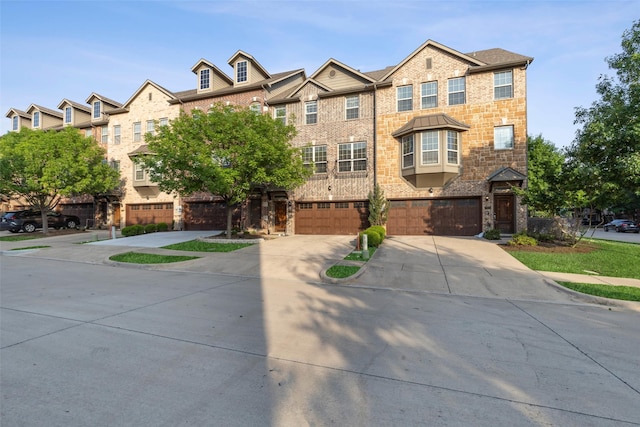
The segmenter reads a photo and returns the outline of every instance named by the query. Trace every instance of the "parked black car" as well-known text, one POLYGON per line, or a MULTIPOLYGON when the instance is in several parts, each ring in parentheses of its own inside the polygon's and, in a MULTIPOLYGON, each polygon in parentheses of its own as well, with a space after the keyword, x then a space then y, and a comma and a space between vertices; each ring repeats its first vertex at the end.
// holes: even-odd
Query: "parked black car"
POLYGON ((640 226, 632 221, 630 220, 625 220, 617 224, 615 228, 617 232, 627 232, 640 233, 640 226))
POLYGON ((612 229, 612 230, 616 230, 617 225, 622 222, 627 220, 621 219, 615 219, 607 223, 603 226, 604 231, 607 232, 612 229))
MULTIPOLYGON (((28 210, 22 210, 18 211, 13 211, 5 213, 0 219, 0 230, 7 230, 14 233, 21 231, 32 233, 37 229, 42 227, 42 217, 40 211, 28 210)), ((63 228, 77 228, 80 224, 80 218, 74 215, 66 215, 56 212, 47 212, 48 222, 48 226, 56 229, 63 228)))

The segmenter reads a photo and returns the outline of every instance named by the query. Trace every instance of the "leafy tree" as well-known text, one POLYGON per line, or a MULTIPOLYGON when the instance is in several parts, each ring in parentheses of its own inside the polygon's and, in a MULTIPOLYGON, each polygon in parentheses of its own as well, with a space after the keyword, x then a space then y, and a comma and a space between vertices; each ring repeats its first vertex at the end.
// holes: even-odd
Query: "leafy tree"
POLYGON ((522 203, 528 205, 530 210, 544 216, 554 216, 565 204, 564 194, 561 189, 563 182, 560 177, 565 158, 552 142, 545 140, 541 135, 534 137, 528 136, 527 141, 528 169, 528 184, 526 189, 513 189, 522 196, 522 203))
POLYGON ((288 143, 296 134, 295 127, 245 108, 216 104, 207 112, 193 110, 191 115, 183 113, 168 126, 162 126, 155 135, 146 134, 150 154, 138 157, 135 161, 149 170, 153 181, 158 183, 160 189, 168 193, 175 192, 185 196, 198 192, 207 192, 222 197, 227 206, 227 236, 231 237, 232 214, 234 206, 246 200, 250 193, 258 188, 277 188, 289 190, 303 183, 310 172, 304 167, 300 151, 288 143))
POLYGON ((388 218, 388 214, 390 206, 389 203, 385 197, 384 192, 380 186, 377 183, 374 187, 373 191, 368 193, 369 207, 369 215, 368 219, 371 226, 381 226, 386 224, 388 218))
POLYGON ((601 76, 596 86, 600 99, 587 108, 577 108, 575 123, 582 126, 568 152, 570 156, 585 165, 589 165, 591 170, 597 173, 612 200, 624 203, 631 202, 640 195, 640 21, 635 21, 631 28, 623 33, 621 45, 623 51, 606 59, 610 68, 616 71, 616 77, 601 76))
POLYGON ((23 128, 20 132, 11 132, 0 137, 0 192, 5 195, 23 197, 34 209, 42 211, 43 234, 48 232, 47 212, 54 209, 58 204, 62 197, 85 194, 97 195, 112 190, 119 185, 119 173, 104 162, 104 150, 91 138, 82 136, 77 129, 68 127, 61 131, 46 131, 23 128))

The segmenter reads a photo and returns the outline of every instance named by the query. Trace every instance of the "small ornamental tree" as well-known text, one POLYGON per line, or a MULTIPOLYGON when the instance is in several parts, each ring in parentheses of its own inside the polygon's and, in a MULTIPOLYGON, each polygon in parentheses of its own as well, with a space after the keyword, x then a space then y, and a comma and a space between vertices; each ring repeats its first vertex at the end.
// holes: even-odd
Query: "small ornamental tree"
POLYGON ((269 188, 290 190, 302 184, 311 172, 304 167, 300 150, 291 146, 289 142, 297 134, 294 126, 286 125, 266 114, 259 114, 249 109, 217 103, 207 112, 193 110, 191 114, 183 113, 168 126, 161 126, 156 133, 144 136, 151 154, 135 158, 136 162, 150 171, 152 181, 157 182, 161 191, 178 193, 185 196, 198 192, 206 192, 219 196, 226 202, 227 214, 227 237, 231 237, 232 214, 235 206, 246 200, 250 193, 257 188, 269 188))
POLYGON ((373 191, 369 192, 368 198, 369 202, 369 222, 371 226, 382 226, 386 224, 388 218, 388 214, 390 206, 388 200, 384 197, 384 192, 380 186, 377 183, 374 187, 373 191))
POLYGON ((54 209, 63 197, 86 194, 95 195, 111 191, 119 186, 119 172, 111 167, 104 161, 105 152, 92 138, 81 135, 77 128, 67 127, 61 131, 46 131, 24 128, 19 132, 10 132, 0 137, 0 193, 8 196, 24 198, 34 209, 42 212, 43 235, 48 233, 47 212, 54 209))

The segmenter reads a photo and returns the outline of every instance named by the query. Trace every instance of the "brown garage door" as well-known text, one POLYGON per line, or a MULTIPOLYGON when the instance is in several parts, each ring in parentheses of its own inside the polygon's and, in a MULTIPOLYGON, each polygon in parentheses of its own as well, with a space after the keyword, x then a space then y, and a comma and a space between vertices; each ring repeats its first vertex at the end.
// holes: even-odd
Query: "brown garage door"
MULTIPOLYGON (((184 222, 184 226, 185 230, 226 230, 227 220, 226 203, 222 202, 190 202, 185 203, 184 222)), ((239 208, 235 208, 233 214, 232 223, 232 227, 239 227, 241 215, 239 208)))
POLYGON ((296 234, 333 235, 344 235, 355 234, 359 231, 365 229, 368 225, 368 202, 357 201, 355 202, 328 202, 296 203, 295 222, 295 230, 296 234))
POLYGON ((94 206, 93 203, 82 203, 64 204, 60 203, 61 212, 67 215, 74 215, 80 217, 80 225, 84 227, 93 227, 94 223, 93 214, 93 210, 94 206))
POLYGON ((436 199, 391 201, 391 206, 387 226, 388 235, 420 235, 424 234, 433 235, 474 235, 481 232, 481 204, 479 198, 462 198, 460 199, 436 199))
POLYGON ((167 223, 171 230, 173 221, 173 203, 152 203, 148 204, 130 204, 126 206, 126 224, 127 226, 139 224, 143 225, 152 223, 157 224, 162 222, 167 223))

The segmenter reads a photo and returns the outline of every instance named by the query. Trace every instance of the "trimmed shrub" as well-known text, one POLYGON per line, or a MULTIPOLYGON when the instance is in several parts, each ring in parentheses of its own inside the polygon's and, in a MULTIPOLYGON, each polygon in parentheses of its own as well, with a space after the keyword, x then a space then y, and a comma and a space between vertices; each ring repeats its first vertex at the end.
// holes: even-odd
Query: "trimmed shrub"
POLYGON ((485 231, 483 235, 484 238, 490 240, 500 240, 501 238, 501 234, 499 229, 490 229, 486 231, 485 231))
POLYGON ((121 229, 121 235, 124 237, 134 236, 134 231, 132 226, 126 226, 121 229))
POLYGON ((137 224, 132 226, 131 225, 132 229, 133 235, 139 235, 144 234, 144 226, 140 225, 141 224, 137 224))
POLYGON ((157 225, 155 224, 146 224, 148 225, 144 226, 144 230, 145 234, 158 232, 157 231, 157 225))
POLYGON ((519 233, 514 235, 511 240, 506 243, 511 246, 537 246, 537 242, 535 238, 529 236, 523 233, 519 233))
POLYGON ((382 239, 386 238, 386 230, 383 226, 377 225, 375 225, 368 228, 371 230, 373 230, 377 232, 381 235, 382 239))
POLYGON ((159 232, 163 232, 168 231, 168 227, 167 223, 162 222, 157 224, 157 231, 159 232))
POLYGON ((360 238, 362 239, 362 235, 367 234, 368 246, 376 247, 380 245, 381 244, 383 239, 381 235, 376 231, 369 228, 365 230, 360 233, 360 238))

